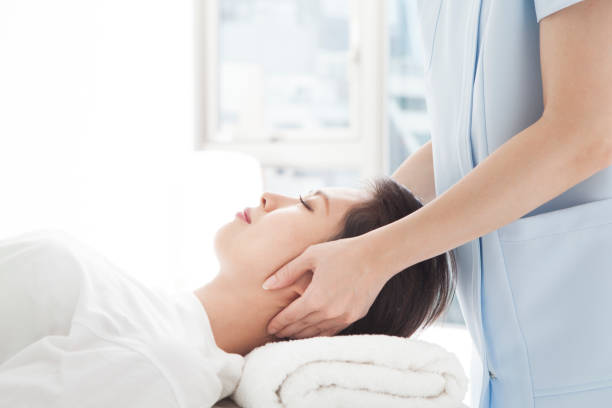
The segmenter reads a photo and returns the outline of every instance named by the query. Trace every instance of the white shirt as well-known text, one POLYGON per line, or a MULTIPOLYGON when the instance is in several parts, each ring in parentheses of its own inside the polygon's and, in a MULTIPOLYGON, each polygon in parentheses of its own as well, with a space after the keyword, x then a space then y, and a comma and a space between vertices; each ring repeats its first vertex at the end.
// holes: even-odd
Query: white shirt
POLYGON ((150 407, 210 407, 233 392, 238 383, 244 362, 242 355, 225 352, 216 345, 206 311, 194 294, 186 291, 172 294, 148 287, 123 273, 99 254, 63 233, 35 232, 0 241, 0 407, 150 407))

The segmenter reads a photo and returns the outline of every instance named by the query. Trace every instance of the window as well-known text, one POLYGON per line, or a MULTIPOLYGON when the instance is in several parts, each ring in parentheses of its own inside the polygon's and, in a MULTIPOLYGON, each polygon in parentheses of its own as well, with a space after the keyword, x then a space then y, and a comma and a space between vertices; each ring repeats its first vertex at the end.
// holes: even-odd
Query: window
POLYGON ((198 106, 197 147, 208 149, 238 150, 255 156, 264 166, 289 167, 305 170, 337 169, 346 172, 354 172, 363 178, 381 174, 383 168, 382 79, 384 56, 381 46, 384 42, 383 3, 359 0, 208 0, 197 2, 198 52, 198 106))
POLYGON ((350 137, 349 88, 349 0, 324 1, 272 0, 220 0, 218 10, 219 25, 218 34, 218 84, 217 103, 219 107, 217 131, 211 137, 232 140, 255 140, 263 142, 276 138, 301 139, 350 137))
POLYGON ((423 54, 418 26, 416 2, 405 0, 389 0, 387 9, 388 25, 387 108, 389 159, 388 175, 392 173, 403 161, 409 155, 430 139, 424 91, 423 64, 423 54))

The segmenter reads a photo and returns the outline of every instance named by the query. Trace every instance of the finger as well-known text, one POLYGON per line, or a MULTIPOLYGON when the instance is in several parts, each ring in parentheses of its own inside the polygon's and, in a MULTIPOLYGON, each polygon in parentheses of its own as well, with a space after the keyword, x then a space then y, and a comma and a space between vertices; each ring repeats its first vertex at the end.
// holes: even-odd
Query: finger
POLYGON ((302 253, 279 269, 272 275, 265 280, 262 286, 262 288, 267 290, 283 288, 295 282, 303 273, 312 268, 312 261, 310 257, 304 255, 304 251, 302 253))
POLYGON ((327 335, 332 336, 338 333, 347 327, 348 327, 342 317, 330 319, 320 323, 317 325, 321 332, 320 336, 327 335))
POLYGON ((328 319, 324 321, 310 326, 303 329, 299 332, 291 337, 298 339, 316 336, 332 336, 343 330, 346 326, 342 317, 328 319))
POLYGON ((320 335, 321 331, 321 329, 316 324, 305 328, 300 331, 294 335, 293 334, 292 338, 297 339, 301 339, 313 337, 320 335))
POLYGON ((334 330, 325 330, 327 331, 322 331, 319 336, 326 336, 324 337, 330 336, 330 337, 335 335, 338 333, 334 330))
POLYGON ((319 311, 314 311, 309 314, 302 319, 291 324, 277 331, 276 336, 279 337, 289 337, 309 326, 319 323, 325 319, 324 315, 319 311))
POLYGON ((303 296, 299 297, 277 314, 268 324, 267 329, 269 334, 273 334, 293 323, 300 320, 313 311, 306 305, 303 296))

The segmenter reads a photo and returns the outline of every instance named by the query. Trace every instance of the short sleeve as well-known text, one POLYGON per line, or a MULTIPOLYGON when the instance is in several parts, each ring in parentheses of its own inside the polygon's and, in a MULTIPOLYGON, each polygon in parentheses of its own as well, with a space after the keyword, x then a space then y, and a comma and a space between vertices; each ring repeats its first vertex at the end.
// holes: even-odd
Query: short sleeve
POLYGON ((535 0, 535 9, 538 23, 544 18, 558 11, 582 1, 583 0, 535 0))

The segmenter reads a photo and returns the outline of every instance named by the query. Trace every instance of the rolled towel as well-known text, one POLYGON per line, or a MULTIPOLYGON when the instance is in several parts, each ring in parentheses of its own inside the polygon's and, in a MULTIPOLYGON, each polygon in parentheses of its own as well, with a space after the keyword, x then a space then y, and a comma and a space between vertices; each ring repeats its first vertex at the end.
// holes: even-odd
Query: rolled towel
POLYGON ((463 369, 456 356, 437 345, 419 340, 387 335, 344 335, 328 337, 318 337, 270 343, 255 349, 245 356, 242 376, 231 398, 243 408, 309 408, 314 407, 357 408, 361 407, 412 408, 452 408, 465 407, 462 402, 467 389, 467 379, 463 369))

